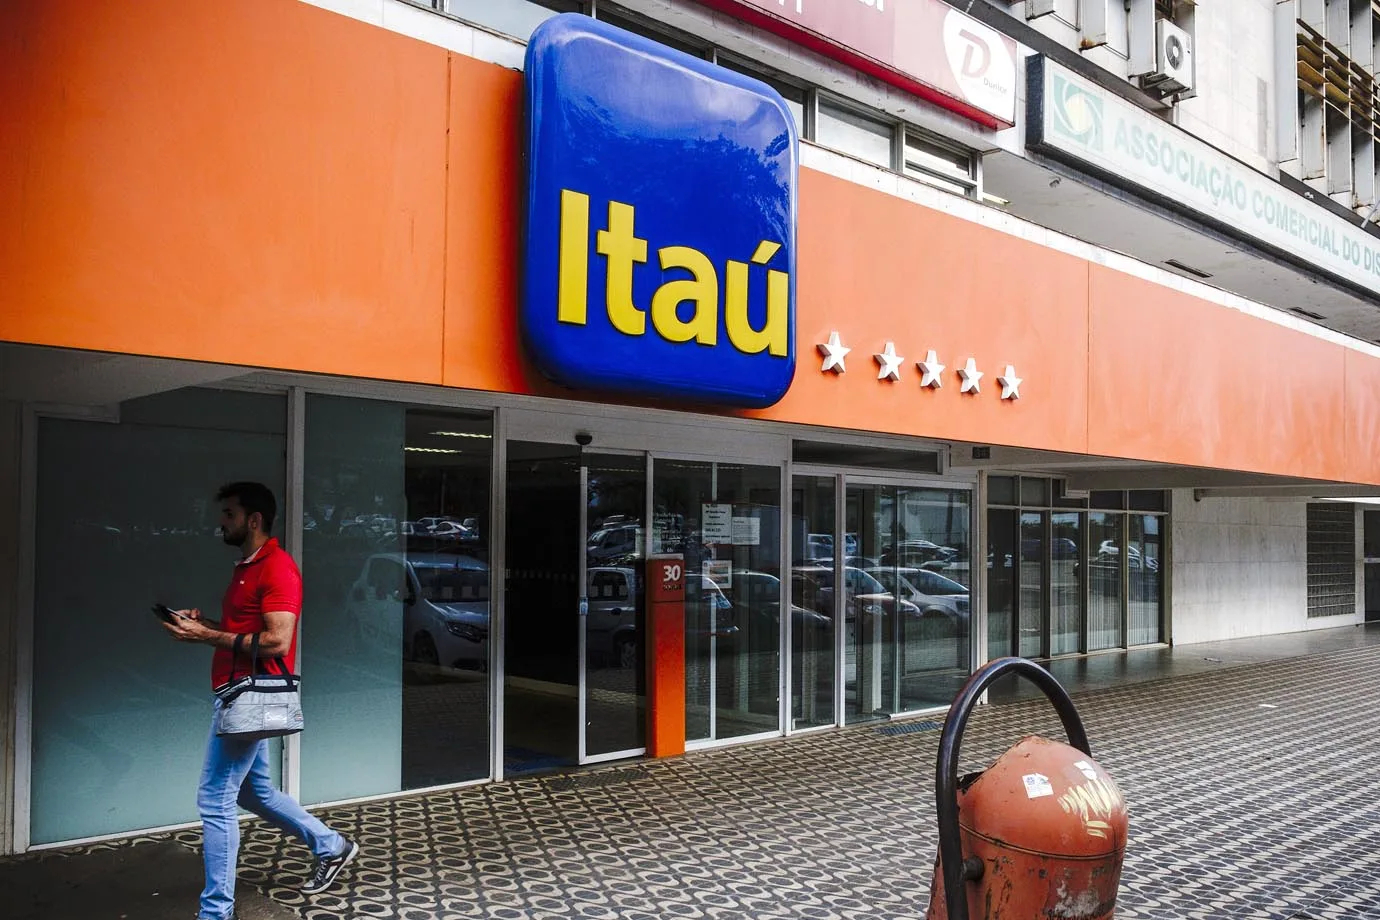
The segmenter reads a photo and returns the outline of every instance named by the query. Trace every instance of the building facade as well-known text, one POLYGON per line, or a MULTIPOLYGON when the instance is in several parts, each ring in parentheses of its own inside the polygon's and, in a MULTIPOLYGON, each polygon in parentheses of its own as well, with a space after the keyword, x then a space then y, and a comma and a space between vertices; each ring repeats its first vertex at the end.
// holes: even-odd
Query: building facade
POLYGON ((277 746, 278 781, 308 804, 332 803, 831 728, 941 709, 980 662, 1011 653, 1040 659, 1360 624, 1376 615, 1380 520, 1365 499, 1380 494, 1380 256, 1369 104, 1374 68, 1371 8, 1316 2, 1181 3, 695 0, 570 1, 253 0, 218 9, 159 1, 101 7, 58 1, 1 7, 0 89, 13 125, 0 146, 0 604, 1 852, 18 852, 191 822, 207 715, 206 656, 170 644, 146 611, 153 602, 213 609, 231 565, 215 535, 219 484, 257 478, 281 498, 277 532, 304 570, 300 660, 308 731, 277 746), (675 573, 672 620, 662 615, 657 572, 675 573))

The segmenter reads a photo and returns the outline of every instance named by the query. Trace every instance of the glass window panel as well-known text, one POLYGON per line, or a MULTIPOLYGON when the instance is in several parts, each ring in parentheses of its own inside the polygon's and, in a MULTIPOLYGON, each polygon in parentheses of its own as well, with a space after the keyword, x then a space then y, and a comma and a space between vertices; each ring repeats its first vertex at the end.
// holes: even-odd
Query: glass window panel
POLYGON ((424 410, 378 401, 312 395, 307 399, 303 544, 305 601, 303 628, 304 715, 313 728, 302 736, 302 801, 319 803, 481 778, 489 775, 488 689, 490 573, 489 568, 491 425, 488 415, 424 410), (358 757, 360 725, 369 725, 370 757, 358 757))
POLYGON ((1007 505, 1014 505, 1019 504, 1017 490, 1017 478, 1008 476, 993 476, 988 478, 988 499, 990 504, 1007 505))
MULTIPOLYGON (((911 488, 883 485, 851 484, 846 493, 846 536, 856 541, 856 551, 845 571, 845 676, 846 720, 855 722, 884 717, 889 714, 947 704, 969 671, 970 492, 911 488)), ((818 573, 814 577, 829 578, 833 573, 818 573)))
POLYGON ((898 693, 896 712, 949 705, 970 671, 970 586, 971 581, 970 496, 969 491, 899 488, 895 490, 896 533, 901 553, 897 553, 885 584, 894 601, 898 646, 896 658, 898 693), (909 563, 905 556, 907 547, 923 547, 920 554, 933 557, 916 565, 914 552, 909 563))
POLYGON ((1093 512, 1088 514, 1088 542, 1087 551, 1089 580, 1088 623, 1089 651, 1122 646, 1122 607, 1124 595, 1122 558, 1125 541, 1124 529, 1125 515, 1100 512, 1093 512))
POLYGON ((814 441, 794 441, 793 446, 793 460, 797 463, 804 463, 877 469, 885 469, 917 473, 939 473, 939 454, 934 451, 913 451, 844 444, 831 444, 814 441))
MULTIPOLYGON (((652 553, 683 553, 687 573, 700 572, 705 578, 687 580, 686 603, 687 741, 716 740, 775 731, 780 727, 779 697, 781 633, 780 469, 728 463, 657 460, 654 467, 652 553), (705 530, 706 512, 717 517, 726 513, 730 528, 705 530)), ((802 619, 813 623, 822 618, 813 614, 802 619)))
POLYGON ((1078 513, 1058 512, 1051 515, 1051 537, 1048 555, 1050 560, 1050 582, 1051 654, 1068 654, 1080 651, 1082 624, 1082 590, 1079 578, 1079 561, 1081 556, 1083 515, 1078 513))
POLYGON ((1130 510, 1161 512, 1166 510, 1166 493, 1161 490, 1133 490, 1128 493, 1128 506, 1130 510))
POLYGON ((1049 505, 1050 491, 1050 480, 1044 478, 1024 476, 1020 478, 1021 504, 1028 506, 1044 507, 1049 505))
POLYGON ((821 588, 819 580, 795 575, 796 571, 806 567, 834 566, 836 542, 836 481, 833 477, 795 476, 792 491, 792 543, 793 551, 791 589, 792 656, 792 716, 794 728, 834 724, 835 614, 833 593, 821 588))
POLYGON ((1162 560, 1162 528, 1167 518, 1155 515, 1134 515, 1129 517, 1130 539, 1128 553, 1129 589, 1128 604, 1129 630, 1128 645, 1140 645, 1161 642, 1161 634, 1164 574, 1162 560))
POLYGON ((972 157, 968 154, 952 150, 911 133, 907 135, 905 155, 908 173, 912 168, 918 171, 922 171, 951 180, 960 188, 970 187, 973 183, 972 172, 972 157))
MULTIPOLYGON (((218 487, 233 480, 260 480, 276 493, 281 515, 273 530, 281 535, 284 500, 286 402, 281 396, 185 389, 123 403, 119 425, 43 418, 38 431, 34 632, 33 637, 31 842, 45 844, 196 820, 196 793, 212 712, 208 651, 174 643, 148 610, 154 602, 197 608, 215 618, 237 555, 219 539, 218 487)), ((276 740, 269 755, 276 780, 281 758, 276 740)))
MULTIPOLYGON (((1025 512, 1020 515, 1020 583, 1018 613, 1019 631, 1018 654, 1024 657, 1043 657, 1045 653, 1044 632, 1045 602, 1044 564, 1046 549, 1046 524, 1048 516, 1046 512, 1025 512)), ((1036 481, 1022 478, 1022 487, 1025 492, 1025 482, 1036 481)))
POLYGON ((1366 510, 1364 514, 1363 532, 1364 556, 1369 559, 1375 559, 1380 560, 1380 511, 1366 510))
MULTIPOLYGON (((845 566, 843 583, 845 639, 844 673, 846 722, 852 723, 882 718, 895 710, 895 599, 875 576, 878 570, 919 561, 921 547, 896 547, 896 530, 894 489, 883 486, 849 484, 845 493, 845 534, 853 540, 861 566, 845 566)), ((797 573, 817 585, 817 590, 831 594, 835 591, 833 567, 815 567, 797 573)))
POLYGON ((887 122, 873 119, 849 109, 821 101, 816 132, 816 141, 820 144, 887 168, 891 167, 894 126, 887 122))
POLYGON ((993 509, 988 511, 987 585, 988 589, 988 658, 993 659, 1015 654, 1014 622, 1017 562, 1016 553, 1017 512, 1013 510, 993 509))
POLYGON ((954 194, 966 196, 969 192, 969 187, 963 185, 926 171, 913 168, 910 164, 906 165, 905 174, 933 186, 954 194))
POLYGON ((503 34, 527 41, 538 25, 560 12, 582 12, 582 4, 577 2, 562 2, 558 0, 543 0, 539 3, 522 0, 444 0, 444 4, 438 2, 430 5, 444 8, 449 13, 466 21, 485 26, 503 34))
POLYGON ((1121 491, 1092 491, 1090 495, 1090 507, 1101 509, 1125 509, 1126 493, 1121 491))
POLYGON ((708 45, 696 41, 688 36, 672 34, 666 30, 657 28, 641 20, 606 11, 602 4, 596 10, 596 18, 622 29, 647 38, 664 46, 676 49, 692 56, 702 58, 706 57, 708 45))

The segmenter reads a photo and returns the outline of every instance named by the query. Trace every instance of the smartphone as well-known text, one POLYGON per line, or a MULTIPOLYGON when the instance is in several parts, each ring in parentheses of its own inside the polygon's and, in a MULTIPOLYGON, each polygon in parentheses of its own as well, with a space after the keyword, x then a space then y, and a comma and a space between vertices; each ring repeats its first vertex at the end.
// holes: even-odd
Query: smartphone
POLYGON ((174 622, 174 618, 185 619, 184 616, 166 605, 159 603, 155 603, 152 607, 153 612, 161 619, 166 622, 170 623, 174 622))

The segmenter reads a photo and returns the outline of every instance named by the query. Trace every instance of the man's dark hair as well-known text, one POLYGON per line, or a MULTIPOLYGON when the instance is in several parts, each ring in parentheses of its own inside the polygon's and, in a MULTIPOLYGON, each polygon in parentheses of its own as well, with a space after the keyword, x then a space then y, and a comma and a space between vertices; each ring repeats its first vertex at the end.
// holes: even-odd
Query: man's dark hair
POLYGON ((276 515, 276 502, 272 491, 262 483, 243 481, 230 483, 221 487, 216 495, 216 500, 221 503, 231 498, 236 499, 247 515, 257 512, 262 516, 264 534, 271 534, 276 515))

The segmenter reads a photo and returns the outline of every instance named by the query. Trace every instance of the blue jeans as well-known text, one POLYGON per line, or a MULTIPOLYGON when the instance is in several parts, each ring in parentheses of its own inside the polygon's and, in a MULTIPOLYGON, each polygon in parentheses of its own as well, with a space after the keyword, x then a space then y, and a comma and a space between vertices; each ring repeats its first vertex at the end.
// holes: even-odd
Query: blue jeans
POLYGON ((218 737, 214 731, 214 718, 198 793, 198 805, 204 829, 205 888, 200 901, 199 917, 205 920, 226 920, 233 916, 237 857, 240 838, 237 806, 241 806, 274 826, 303 840, 319 859, 336 855, 344 848, 344 838, 306 811, 297 801, 274 787, 268 769, 268 741, 245 741, 218 737))

